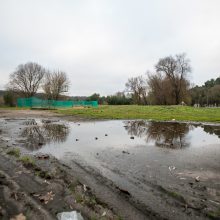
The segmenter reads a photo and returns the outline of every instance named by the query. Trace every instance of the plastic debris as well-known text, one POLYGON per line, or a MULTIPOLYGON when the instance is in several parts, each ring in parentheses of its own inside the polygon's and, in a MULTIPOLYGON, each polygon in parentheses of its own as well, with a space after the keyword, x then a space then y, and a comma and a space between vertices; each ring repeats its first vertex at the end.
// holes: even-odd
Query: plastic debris
POLYGON ((176 169, 176 167, 174 166, 169 166, 169 170, 171 171, 176 169))
POLYGON ((200 177, 198 176, 195 178, 196 182, 199 182, 200 181, 200 177))
POLYGON ((102 217, 107 216, 105 215, 107 214, 105 210, 102 215, 102 217))
POLYGON ((58 220, 84 220, 81 214, 76 211, 72 211, 70 212, 66 212, 58 213, 57 216, 58 220))

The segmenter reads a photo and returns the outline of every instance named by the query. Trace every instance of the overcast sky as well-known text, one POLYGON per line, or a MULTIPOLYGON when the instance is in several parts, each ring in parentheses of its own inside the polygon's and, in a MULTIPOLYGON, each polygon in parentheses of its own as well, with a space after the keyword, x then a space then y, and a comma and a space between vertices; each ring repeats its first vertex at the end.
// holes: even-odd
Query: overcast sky
POLYGON ((70 95, 88 95, 97 92, 103 95, 111 94, 124 89, 124 85, 129 77, 143 74, 148 70, 152 71, 159 58, 169 55, 185 52, 190 59, 193 70, 189 77, 191 82, 201 85, 210 78, 216 78, 220 76, 220 0, 111 0, 0 0, 0 89, 4 88, 9 78, 9 74, 14 71, 17 65, 31 61, 36 62, 52 70, 60 69, 67 73, 71 82, 70 95))

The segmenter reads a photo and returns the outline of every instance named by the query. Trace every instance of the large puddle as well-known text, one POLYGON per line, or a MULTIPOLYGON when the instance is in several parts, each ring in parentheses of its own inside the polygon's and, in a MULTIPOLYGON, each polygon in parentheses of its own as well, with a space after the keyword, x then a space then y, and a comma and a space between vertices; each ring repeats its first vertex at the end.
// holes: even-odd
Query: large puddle
POLYGON ((49 153, 60 159, 69 154, 78 154, 86 157, 90 154, 98 155, 97 153, 110 150, 119 151, 132 151, 144 148, 145 153, 150 153, 153 147, 159 152, 175 152, 181 154, 185 151, 189 151, 191 152, 204 150, 208 151, 216 149, 220 150, 220 126, 212 125, 202 125, 183 123, 171 122, 135 121, 120 121, 116 120, 110 121, 82 122, 75 123, 71 122, 60 123, 53 122, 51 123, 33 120, 28 122, 28 126, 23 130, 21 136, 27 137, 26 148, 35 153, 40 152, 49 153))
POLYGON ((117 186, 128 191, 140 201, 145 204, 149 203, 149 195, 161 186, 172 191, 178 191, 184 195, 188 194, 191 197, 202 195, 205 199, 209 195, 218 205, 220 201, 220 125, 213 125, 170 122, 159 122, 139 120, 128 120, 94 121, 74 122, 42 120, 38 119, 32 120, 21 120, 17 126, 17 130, 13 128, 17 122, 9 121, 4 122, 3 127, 7 128, 11 125, 16 141, 16 145, 20 143, 30 153, 46 153, 50 154, 72 166, 77 163, 82 167, 90 171, 93 175, 99 174, 112 182, 117 186), (195 180, 198 176, 200 181, 198 185, 194 186, 195 180), (198 190, 198 195, 194 193, 198 190))
POLYGON ((128 172, 145 172, 145 168, 149 166, 153 169, 160 167, 160 173, 163 167, 168 167, 173 166, 183 169, 199 167, 199 168, 211 166, 219 170, 220 166, 220 126, 212 125, 202 125, 186 123, 169 122, 137 121, 120 121, 116 120, 110 121, 98 121, 74 123, 75 122, 55 123, 47 123, 39 120, 30 123, 22 132, 22 136, 27 137, 26 149, 34 153, 48 153, 54 155, 56 158, 68 161, 74 160, 99 170, 99 172, 117 171, 119 173, 123 171, 128 172))

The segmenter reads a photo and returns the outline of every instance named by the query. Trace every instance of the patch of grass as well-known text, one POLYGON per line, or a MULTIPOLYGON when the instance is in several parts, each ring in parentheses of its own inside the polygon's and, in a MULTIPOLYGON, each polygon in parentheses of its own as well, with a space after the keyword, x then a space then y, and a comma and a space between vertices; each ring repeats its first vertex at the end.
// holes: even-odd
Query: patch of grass
POLYGON ((46 180, 52 179, 52 176, 46 171, 41 170, 37 170, 36 172, 35 170, 35 175, 36 175, 44 179, 48 179, 46 180))
POLYGON ((84 199, 82 195, 78 194, 76 194, 75 197, 76 202, 79 203, 85 202, 84 201, 84 199))
POLYGON ((207 212, 207 216, 212 219, 217 219, 215 220, 220 219, 220 208, 216 211, 211 211, 207 212))
POLYGON ((33 159, 29 156, 24 156, 20 158, 20 160, 23 164, 24 166, 29 167, 34 167, 35 165, 35 163, 33 159))
POLYGON ((187 203, 184 197, 178 193, 173 191, 167 191, 167 194, 177 200, 181 202, 186 204, 187 203))
POLYGON ((174 119, 178 121, 184 121, 207 122, 220 122, 220 108, 196 108, 188 106, 149 106, 127 105, 103 105, 96 108, 84 108, 62 109, 52 111, 60 114, 77 116, 86 118, 97 119, 149 119, 161 121, 168 121, 174 119))
POLYGON ((17 158, 21 157, 20 156, 20 149, 16 148, 12 148, 14 149, 10 149, 7 153, 8 155, 15 156, 17 158))
POLYGON ((187 203, 184 197, 180 194, 176 192, 168 190, 161 186, 158 186, 158 189, 162 192, 173 198, 178 201, 182 203, 187 204, 187 203))
POLYGON ((0 106, 0 109, 7 110, 27 110, 31 108, 28 107, 16 107, 4 106, 0 106))
POLYGON ((97 205, 97 201, 95 196, 91 196, 93 197, 89 197, 85 200, 85 204, 90 207, 95 207, 93 206, 97 205))
POLYGON ((80 184, 78 180, 74 181, 76 182, 71 182, 68 187, 69 190, 73 193, 75 193, 76 190, 75 189, 77 186, 78 185, 80 184))

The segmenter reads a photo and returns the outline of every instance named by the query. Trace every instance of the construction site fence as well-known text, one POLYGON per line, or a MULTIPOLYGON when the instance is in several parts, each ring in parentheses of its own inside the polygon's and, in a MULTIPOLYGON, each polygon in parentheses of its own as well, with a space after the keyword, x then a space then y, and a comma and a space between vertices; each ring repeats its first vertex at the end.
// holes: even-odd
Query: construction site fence
POLYGON ((96 101, 81 101, 63 100, 64 101, 58 100, 52 100, 40 99, 35 97, 31 97, 29 98, 18 98, 17 101, 17 106, 20 107, 40 108, 70 108, 78 106, 83 106, 98 107, 98 102, 96 101))

